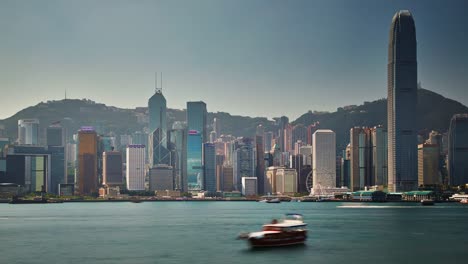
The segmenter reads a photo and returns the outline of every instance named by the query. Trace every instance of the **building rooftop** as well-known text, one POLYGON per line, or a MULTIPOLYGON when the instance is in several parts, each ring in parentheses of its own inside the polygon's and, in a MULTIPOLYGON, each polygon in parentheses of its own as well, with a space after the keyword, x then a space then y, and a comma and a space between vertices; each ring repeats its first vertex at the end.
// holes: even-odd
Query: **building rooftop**
POLYGON ((429 195, 435 193, 432 191, 411 191, 403 193, 408 196, 417 195, 429 195))

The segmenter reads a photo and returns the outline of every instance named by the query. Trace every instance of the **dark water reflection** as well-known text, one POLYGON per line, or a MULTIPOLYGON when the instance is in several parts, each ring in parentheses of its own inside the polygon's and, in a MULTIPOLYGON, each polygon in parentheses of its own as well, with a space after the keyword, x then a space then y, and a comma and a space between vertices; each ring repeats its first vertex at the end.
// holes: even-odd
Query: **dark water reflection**
POLYGON ((448 263, 462 260, 466 257, 468 207, 455 204, 437 204, 431 207, 423 207, 416 204, 390 204, 291 203, 271 204, 250 202, 180 202, 168 203, 147 202, 143 203, 76 203, 29 205, 16 205, 0 204, 0 230, 1 246, 0 263, 201 263, 205 264, 218 263, 360 263, 364 261, 373 261, 383 263, 448 263), (302 213, 309 226, 309 237, 306 245, 271 249, 250 249, 245 241, 235 239, 241 231, 258 231, 261 225, 290 212, 302 213))

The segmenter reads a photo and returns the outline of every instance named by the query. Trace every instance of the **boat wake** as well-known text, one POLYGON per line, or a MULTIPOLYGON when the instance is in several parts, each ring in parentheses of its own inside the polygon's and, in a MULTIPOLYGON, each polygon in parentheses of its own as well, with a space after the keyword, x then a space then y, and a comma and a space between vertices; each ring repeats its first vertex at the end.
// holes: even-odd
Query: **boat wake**
POLYGON ((376 209, 380 209, 397 208, 423 208, 420 206, 400 206, 394 205, 396 206, 377 205, 339 205, 341 206, 337 206, 337 208, 359 208, 376 209))

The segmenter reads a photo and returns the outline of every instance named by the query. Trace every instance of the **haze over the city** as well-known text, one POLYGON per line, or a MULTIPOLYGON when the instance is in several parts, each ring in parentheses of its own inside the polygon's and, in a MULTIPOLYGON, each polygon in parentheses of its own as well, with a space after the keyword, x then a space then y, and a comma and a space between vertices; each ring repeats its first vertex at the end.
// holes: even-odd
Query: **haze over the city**
POLYGON ((204 100, 211 112, 222 111, 234 114, 271 117, 285 115, 293 119, 310 110, 334 111, 338 107, 386 97, 388 32, 393 14, 400 9, 410 9, 416 21, 418 47, 418 78, 423 87, 468 105, 466 89, 468 78, 466 63, 468 41, 466 12, 468 5, 465 1, 419 1, 332 1, 265 1, 261 0, 219 1, 104 1, 0 1, 0 89, 2 96, 0 119, 6 118, 26 107, 42 101, 63 99, 66 91, 68 98, 86 98, 114 106, 130 108, 147 105, 147 100, 154 92, 154 71, 163 72, 163 92, 170 108, 184 108, 188 100, 204 100))

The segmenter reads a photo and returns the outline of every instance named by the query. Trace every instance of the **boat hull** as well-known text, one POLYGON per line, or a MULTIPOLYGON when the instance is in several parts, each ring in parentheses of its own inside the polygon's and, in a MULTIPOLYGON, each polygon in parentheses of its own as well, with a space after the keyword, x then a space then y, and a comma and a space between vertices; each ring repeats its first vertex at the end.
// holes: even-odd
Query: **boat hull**
POLYGON ((255 248, 262 247, 277 247, 290 246, 295 245, 304 244, 307 238, 307 234, 304 230, 303 232, 294 232, 294 234, 287 234, 271 235, 260 238, 249 238, 248 241, 251 247, 255 248))
POLYGON ((426 206, 430 206, 434 205, 434 201, 432 200, 422 200, 421 203, 421 205, 426 206))

